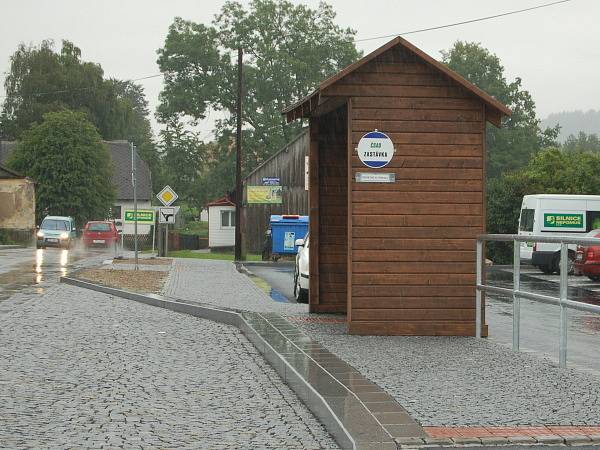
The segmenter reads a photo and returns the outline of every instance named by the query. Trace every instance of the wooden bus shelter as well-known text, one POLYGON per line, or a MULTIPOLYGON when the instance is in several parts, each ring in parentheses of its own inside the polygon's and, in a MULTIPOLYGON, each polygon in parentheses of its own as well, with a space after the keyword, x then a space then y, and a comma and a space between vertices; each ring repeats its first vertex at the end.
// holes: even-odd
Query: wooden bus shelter
POLYGON ((308 117, 310 128, 310 180, 309 195, 310 217, 310 312, 347 312, 348 333, 390 335, 475 335, 475 255, 476 235, 485 232, 485 149, 486 121, 500 127, 502 117, 512 114, 507 107, 402 38, 398 37, 321 83, 312 94, 283 111, 289 121, 308 117), (376 129, 393 141, 394 155, 385 167, 371 168, 364 166, 356 151, 362 137, 376 129), (370 181, 383 174, 394 182, 357 182, 364 175, 370 181))

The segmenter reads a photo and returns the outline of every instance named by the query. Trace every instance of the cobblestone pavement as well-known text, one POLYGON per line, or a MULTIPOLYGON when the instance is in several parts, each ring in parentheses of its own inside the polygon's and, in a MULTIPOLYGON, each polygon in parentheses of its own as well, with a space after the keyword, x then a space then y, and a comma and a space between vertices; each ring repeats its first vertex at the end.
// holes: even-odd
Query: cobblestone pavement
POLYGON ((235 328, 102 294, 66 285, 53 285, 41 296, 27 298, 28 294, 20 292, 4 302, 0 322, 0 448, 182 448, 287 448, 336 448, 335 443, 323 428, 242 335, 235 328))
POLYGON ((277 302, 270 298, 261 290, 246 276, 239 273, 231 262, 212 260, 188 259, 174 259, 174 265, 164 290, 165 295, 181 299, 211 304, 224 307, 255 312, 270 312, 299 315, 308 313, 308 304, 284 303, 277 302))
POLYGON ((368 378, 384 389, 409 411, 412 416, 425 426, 506 426, 529 425, 600 425, 600 374, 574 369, 560 369, 554 362, 531 353, 515 353, 509 348, 484 339, 449 337, 353 336, 345 334, 345 324, 300 323, 301 328, 324 346, 356 368, 368 378))
MULTIPOLYGON (((347 335, 345 323, 322 323, 310 321, 315 315, 308 315, 306 305, 278 303, 270 299, 244 276, 238 273, 231 263, 216 261, 177 261, 166 288, 166 294, 176 297, 230 307, 255 311, 271 311, 290 316, 290 320, 331 351, 350 364, 397 399, 421 425, 433 426, 600 425, 600 374, 571 368, 564 370, 557 367, 555 362, 532 353, 515 353, 508 347, 485 339, 441 337, 395 337, 373 336, 367 337, 347 335)), ((318 315, 334 322, 334 316, 318 315)))

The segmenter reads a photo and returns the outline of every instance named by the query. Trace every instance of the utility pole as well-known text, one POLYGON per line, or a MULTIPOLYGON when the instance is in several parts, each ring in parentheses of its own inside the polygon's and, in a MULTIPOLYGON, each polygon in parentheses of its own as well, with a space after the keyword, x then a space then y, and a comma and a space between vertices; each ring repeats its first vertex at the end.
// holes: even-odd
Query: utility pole
POLYGON ((238 48, 238 86, 237 109, 237 125, 236 148, 236 192, 235 237, 235 260, 239 262, 242 258, 242 228, 241 224, 242 214, 243 195, 241 175, 241 166, 242 150, 241 146, 242 134, 242 79, 243 75, 242 70, 242 61, 243 51, 241 47, 238 48))
POLYGON ((138 219, 137 210, 137 161, 134 143, 130 143, 131 148, 132 180, 133 189, 134 205, 134 240, 135 262, 135 270, 139 270, 138 263, 138 232, 137 223, 138 219))

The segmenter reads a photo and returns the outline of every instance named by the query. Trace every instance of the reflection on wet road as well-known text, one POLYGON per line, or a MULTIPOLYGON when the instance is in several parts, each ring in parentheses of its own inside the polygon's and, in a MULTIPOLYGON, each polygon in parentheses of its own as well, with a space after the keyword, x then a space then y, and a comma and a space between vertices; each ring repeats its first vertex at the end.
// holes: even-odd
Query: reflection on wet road
POLYGON ((112 255, 110 251, 90 250, 76 247, 70 250, 50 248, 44 249, 33 249, 29 248, 21 249, 0 250, 0 302, 19 292, 43 293, 45 287, 50 283, 58 282, 60 276, 65 276, 75 267, 75 263, 90 257, 112 255))
MULTIPOLYGON (((552 305, 521 299, 521 349, 544 353, 554 360, 558 360, 559 330, 559 306, 552 305)), ((600 315, 569 309, 568 350, 568 365, 576 365, 600 372, 600 315)), ((508 345, 512 343, 512 299, 495 295, 487 295, 486 320, 489 326, 489 339, 508 345)), ((534 272, 524 274, 521 280, 521 290, 559 297, 558 276, 538 275, 534 272)), ((570 276, 568 295, 569 300, 600 304, 600 283, 591 284, 588 280, 581 277, 570 276)), ((488 271, 488 280, 491 285, 512 289, 512 273, 510 269, 488 271)))
POLYGON ((268 284, 267 294, 275 301, 280 302, 296 303, 293 293, 293 277, 294 267, 293 263, 281 261, 276 263, 246 263, 246 265, 253 274, 262 279, 268 284))

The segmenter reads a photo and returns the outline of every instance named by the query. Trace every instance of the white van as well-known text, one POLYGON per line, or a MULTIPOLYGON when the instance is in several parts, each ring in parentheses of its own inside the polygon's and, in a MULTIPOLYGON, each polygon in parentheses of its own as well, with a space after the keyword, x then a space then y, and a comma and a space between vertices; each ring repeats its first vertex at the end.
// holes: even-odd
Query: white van
MULTIPOLYGON (((578 195, 541 194, 537 195, 526 195, 523 199, 519 222, 519 235, 552 235, 577 236, 584 237, 589 230, 600 228, 600 195, 578 195)), ((560 244, 522 242, 520 249, 521 260, 532 264, 545 273, 551 273, 559 271, 560 257, 560 244)), ((569 271, 571 274, 577 245, 570 245, 569 250, 569 271)))

